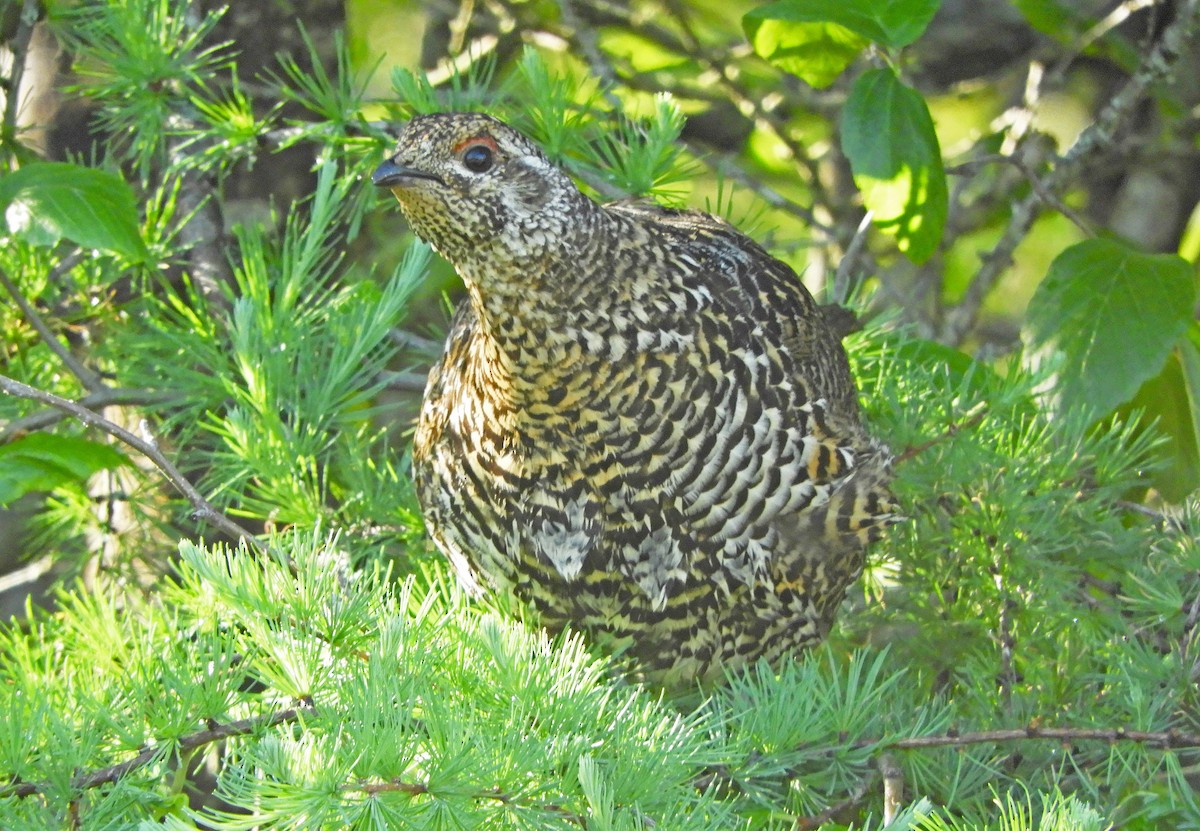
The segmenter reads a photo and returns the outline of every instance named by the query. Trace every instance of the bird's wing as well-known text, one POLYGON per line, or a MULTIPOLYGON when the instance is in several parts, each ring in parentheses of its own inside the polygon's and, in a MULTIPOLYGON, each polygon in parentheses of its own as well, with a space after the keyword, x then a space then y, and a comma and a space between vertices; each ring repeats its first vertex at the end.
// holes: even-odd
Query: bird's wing
POLYGON ((681 467, 678 475, 658 493, 661 507, 681 512, 684 530, 672 528, 655 550, 638 549, 637 564, 678 563, 680 547, 690 552, 684 562, 707 550, 718 562, 721 573, 751 584, 776 570, 771 562, 794 557, 798 545, 814 557, 822 544, 842 547, 838 541, 871 523, 871 512, 887 500, 873 496, 886 476, 863 475, 859 469, 877 451, 859 423, 856 393, 845 354, 823 313, 791 269, 723 221, 704 215, 671 211, 640 203, 609 207, 684 243, 686 280, 708 296, 708 304, 695 318, 696 347, 702 354, 690 368, 680 361, 680 380, 694 385, 691 391, 703 404, 679 419, 680 430, 707 438, 688 446, 689 453, 663 462, 681 467))

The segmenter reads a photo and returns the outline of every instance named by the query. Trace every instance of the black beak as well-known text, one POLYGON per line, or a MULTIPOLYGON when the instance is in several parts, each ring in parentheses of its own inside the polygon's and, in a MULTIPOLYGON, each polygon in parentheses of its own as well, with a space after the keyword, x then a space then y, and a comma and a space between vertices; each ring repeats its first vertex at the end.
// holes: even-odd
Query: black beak
POLYGON ((372 182, 375 186, 391 188, 404 186, 405 180, 424 179, 444 184, 443 180, 436 175, 408 167, 400 166, 390 159, 383 162, 372 174, 372 182))

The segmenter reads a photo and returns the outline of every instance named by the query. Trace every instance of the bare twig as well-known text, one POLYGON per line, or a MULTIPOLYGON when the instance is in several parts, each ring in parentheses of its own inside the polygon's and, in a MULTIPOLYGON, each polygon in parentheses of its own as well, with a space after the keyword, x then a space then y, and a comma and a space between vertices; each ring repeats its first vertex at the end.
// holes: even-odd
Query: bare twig
MULTIPOLYGON (((359 792, 371 795, 382 793, 401 793, 413 796, 421 796, 429 793, 429 786, 423 782, 394 779, 384 782, 358 782, 344 785, 341 790, 359 792)), ((559 816, 575 825, 586 828, 588 824, 585 817, 554 803, 537 803, 536 807, 559 816)), ((518 797, 496 788, 476 792, 471 797, 477 800, 492 800, 507 804, 519 803, 518 797)))
MULTIPOLYGON (((1025 728, 1001 729, 968 733, 953 733, 905 738, 886 743, 889 749, 918 749, 942 747, 959 747, 977 744, 1032 740, 1050 740, 1067 742, 1080 741, 1102 741, 1111 743, 1130 741, 1160 748, 1200 748, 1200 735, 1181 732, 1173 729, 1165 731, 1141 731, 1122 728, 1060 728, 1030 726, 1025 728)), ((878 742, 865 740, 856 743, 855 747, 866 747, 878 742)))
POLYGON ((442 341, 424 337, 409 331, 393 327, 388 333, 390 339, 400 348, 424 352, 434 355, 440 354, 443 348, 442 341))
POLYGON ((1157 44, 1128 82, 1109 102, 1047 175, 1041 178, 1040 186, 1014 206, 1008 225, 994 249, 986 256, 967 289, 961 303, 947 315, 941 336, 946 343, 958 344, 975 323, 983 301, 1003 272, 1011 265, 1016 248, 1029 232, 1049 194, 1057 196, 1074 178, 1085 165, 1113 145, 1119 132, 1127 125, 1151 86, 1168 78, 1200 24, 1200 0, 1188 0, 1178 6, 1175 19, 1167 26, 1157 44))
POLYGON ((1007 159, 1020 170, 1030 184, 1034 192, 1046 206, 1060 213, 1078 227, 1088 237, 1093 239, 1096 235, 1096 231, 1091 222, 1080 213, 1069 206, 1056 194, 1049 190, 1037 173, 1028 166, 1024 159, 1017 155, 1007 159))
POLYGON ((952 425, 942 434, 918 445, 907 448, 895 458, 894 464, 898 465, 907 461, 932 447, 953 437, 959 432, 977 426, 988 413, 988 407, 984 404, 980 404, 960 422, 952 425))
MULTIPOLYGON (((1013 633, 1012 621, 1013 601, 1006 596, 999 612, 997 636, 1000 648, 1000 669, 999 673, 1000 697, 1006 713, 1012 713, 1012 690, 1017 677, 1013 662, 1016 639, 1013 633)), ((997 571, 993 576, 995 585, 998 591, 1005 592, 1003 576, 997 571)))
POLYGON ((140 437, 77 402, 65 399, 51 393, 36 389, 6 376, 0 374, 0 390, 17 397, 38 402, 65 412, 86 424, 97 428, 111 435, 142 453, 165 475, 169 482, 187 498, 194 508, 193 517, 209 524, 233 538, 244 540, 260 552, 264 550, 261 544, 252 533, 224 515, 208 502, 159 449, 155 443, 140 437))
MULTIPOLYGON (((99 410, 109 406, 139 406, 168 403, 177 397, 172 394, 139 389, 122 389, 106 387, 78 400, 78 404, 92 410, 99 410)), ((12 421, 0 428, 0 444, 24 433, 46 428, 69 416, 65 411, 49 408, 12 421)))
POLYGON ((866 211, 839 264, 835 274, 832 300, 836 303, 843 303, 848 300, 855 273, 858 267, 861 254, 864 250, 867 239, 867 235, 873 216, 872 211, 866 211))
POLYGON ((1186 641, 1186 639, 1192 632, 1200 621, 1200 594, 1198 594, 1187 607, 1187 616, 1184 623, 1183 630, 1184 637, 1180 641, 1186 641))
MULTIPOLYGON (((183 754, 209 744, 229 738, 251 734, 282 724, 295 722, 305 714, 313 711, 307 707, 299 707, 276 712, 264 717, 242 719, 224 724, 218 724, 185 736, 173 743, 176 753, 183 754)), ((148 764, 160 756, 170 745, 155 744, 125 762, 76 776, 71 783, 73 788, 85 790, 114 782, 129 773, 148 764)), ((21 782, 0 789, 0 798, 13 797, 23 798, 47 791, 52 787, 49 783, 21 782)))
POLYGON ((1125 0, 1083 33, 1072 43, 1069 49, 1056 61, 1054 67, 1047 73, 1056 84, 1066 73, 1068 69, 1086 50, 1110 31, 1123 23, 1136 12, 1156 5, 1162 0, 1125 0))
POLYGON ((28 49, 39 14, 39 3, 35 0, 24 0, 20 14, 16 31, 8 46, 12 56, 12 67, 8 85, 1 135, 4 141, 15 140, 20 107, 20 88, 24 73, 28 49))
POLYGON ((832 229, 818 219, 811 209, 794 202, 745 171, 737 162, 731 154, 710 153, 692 145, 688 145, 688 150, 704 164, 719 174, 728 178, 752 192, 772 208, 793 215, 805 222, 817 237, 829 241, 833 240, 832 229))
POLYGON ((885 825, 890 824, 902 808, 904 803, 904 779, 903 770, 892 755, 888 753, 883 753, 877 758, 876 765, 882 777, 884 789, 883 800, 883 821, 885 825))
POLYGON ((380 374, 379 378, 387 389, 395 391, 423 393, 428 380, 426 375, 422 373, 395 371, 387 371, 380 374))
MULTIPOLYGON (((24 315, 46 344, 63 362, 70 371, 76 376, 86 389, 93 392, 107 388, 99 374, 85 366, 72 355, 69 349, 53 332, 40 316, 36 309, 9 278, 4 270, 0 267, 0 283, 20 309, 24 315)), ((82 259, 81 252, 75 252, 61 263, 56 273, 65 273, 82 259)))
POLYGON ((796 818, 793 824, 794 831, 811 831, 818 828, 841 814, 856 808, 864 802, 874 784, 874 776, 863 780, 847 798, 815 814, 796 818))
POLYGON ((601 91, 605 99, 616 113, 622 110, 622 103, 613 90, 617 82, 616 72, 599 47, 595 29, 585 24, 580 18, 575 8, 574 0, 558 0, 565 24, 572 30, 593 74, 601 81, 601 91))
MULTIPOLYGON (((709 49, 692 28, 688 8, 677 0, 668 0, 667 7, 683 32, 683 53, 699 61, 700 65, 712 72, 731 100, 741 112, 769 130, 787 149, 792 158, 806 173, 806 182, 813 191, 817 201, 832 204, 824 195, 824 189, 816 161, 810 156, 806 147, 793 137, 784 120, 777 113, 774 106, 768 106, 764 99, 745 87, 739 80, 739 73, 732 68, 727 59, 728 52, 719 52, 709 49)), ((777 105, 781 99, 776 93, 772 98, 777 105)), ((832 237, 831 229, 821 227, 832 237)))
POLYGON ((1020 143, 1028 133, 1034 121, 1041 96, 1042 83, 1045 75, 1045 66, 1039 61, 1031 61, 1028 71, 1021 104, 1007 112, 1005 116, 1009 122, 1000 151, 1001 155, 1007 158, 1018 152, 1020 143))

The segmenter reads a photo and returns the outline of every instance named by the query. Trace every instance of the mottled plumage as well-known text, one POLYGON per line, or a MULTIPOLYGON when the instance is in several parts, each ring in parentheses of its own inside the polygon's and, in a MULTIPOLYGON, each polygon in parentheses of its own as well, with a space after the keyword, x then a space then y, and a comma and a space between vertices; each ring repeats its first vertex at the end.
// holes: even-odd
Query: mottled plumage
POLYGON ((850 583, 861 573, 864 547, 893 516, 888 453, 861 426, 853 382, 842 346, 794 272, 721 219, 639 203, 597 204, 582 194, 534 143, 495 119, 474 113, 415 117, 404 129, 394 156, 375 172, 375 183, 392 189, 412 227, 458 269, 470 294, 455 316, 443 355, 430 374, 414 446, 414 472, 430 535, 468 586, 513 594, 536 608, 547 628, 580 627, 609 647, 630 653, 656 680, 671 685, 709 677, 762 656, 775 661, 823 638, 850 583))

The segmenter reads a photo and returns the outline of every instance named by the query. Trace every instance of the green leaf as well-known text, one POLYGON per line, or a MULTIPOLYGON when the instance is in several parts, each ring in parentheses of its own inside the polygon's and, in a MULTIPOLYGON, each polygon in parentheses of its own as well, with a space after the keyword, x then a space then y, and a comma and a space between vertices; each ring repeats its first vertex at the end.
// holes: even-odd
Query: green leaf
POLYGON ((1057 0, 1015 0, 1014 5, 1028 23, 1038 31, 1065 43, 1079 34, 1079 14, 1057 0))
POLYGON ((1064 250, 1055 260, 1031 300, 1029 310, 1029 333, 1034 345, 1056 347, 1065 356, 1057 390, 1065 406, 1088 406, 1098 419, 1135 394, 1142 383, 1158 374, 1191 320, 1196 296, 1191 264, 1176 255, 1152 255, 1139 252, 1121 242, 1108 238, 1083 241, 1064 250))
POLYGON ((914 42, 924 31, 940 4, 939 0, 781 0, 752 10, 743 17, 743 28, 756 53, 780 69, 796 75, 815 87, 828 86, 869 42, 900 49, 914 42))
POLYGON ((126 457, 109 445, 76 437, 39 433, 34 433, 0 447, 0 505, 7 505, 27 493, 52 490, 69 484, 81 484, 97 472, 126 464, 126 457))
MULTIPOLYGON (((1200 411, 1196 406, 1200 380, 1200 353, 1190 338, 1183 337, 1169 355, 1160 372, 1146 381, 1129 402, 1118 408, 1116 417, 1134 423, 1153 424, 1155 433, 1169 440, 1162 454, 1162 466, 1154 469, 1151 480, 1156 491, 1168 501, 1181 503, 1200 486, 1200 411)), ((1200 328, 1193 322, 1192 329, 1200 328)))
POLYGON ((743 19, 743 26, 748 40, 758 55, 781 70, 797 76, 815 88, 828 87, 859 54, 870 41, 839 25, 822 22, 807 23, 756 17, 757 10, 747 14, 743 19))
POLYGON ((898 247, 914 262, 923 262, 935 251, 941 239, 948 211, 948 193, 938 140, 928 108, 921 95, 901 82, 891 70, 881 69, 866 72, 855 81, 842 116, 842 144, 866 207, 873 212, 875 225, 896 237, 898 247))
POLYGON ((22 236, 35 245, 52 245, 65 238, 83 247, 113 252, 135 262, 144 261, 148 254, 138 229, 138 214, 132 190, 120 177, 110 172, 66 163, 32 163, 4 176, 0 184, 0 210, 9 233, 22 236))

